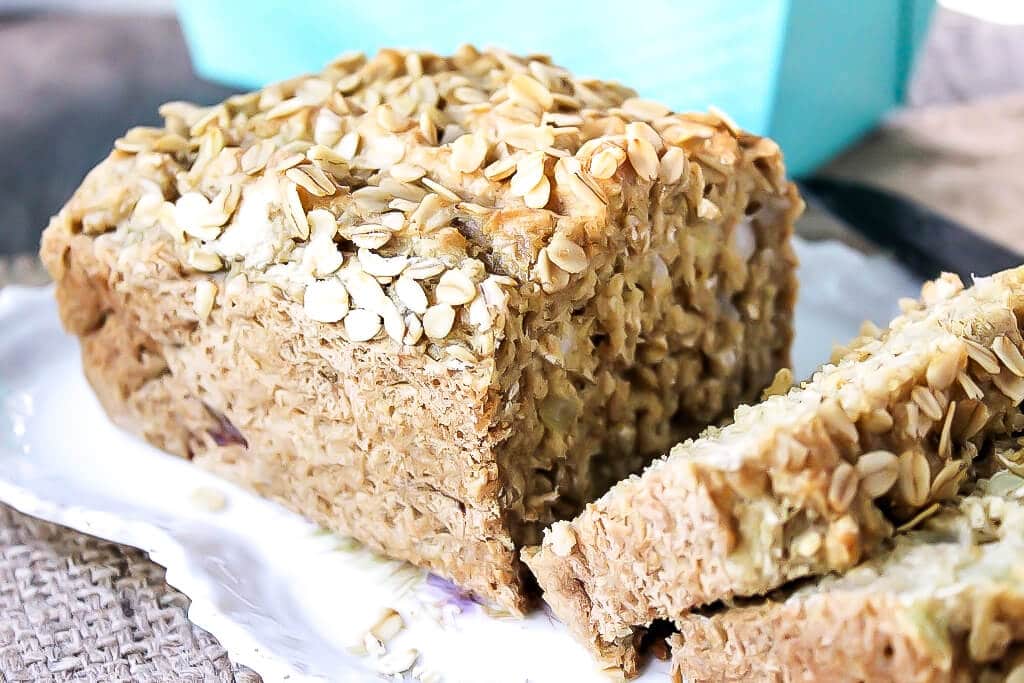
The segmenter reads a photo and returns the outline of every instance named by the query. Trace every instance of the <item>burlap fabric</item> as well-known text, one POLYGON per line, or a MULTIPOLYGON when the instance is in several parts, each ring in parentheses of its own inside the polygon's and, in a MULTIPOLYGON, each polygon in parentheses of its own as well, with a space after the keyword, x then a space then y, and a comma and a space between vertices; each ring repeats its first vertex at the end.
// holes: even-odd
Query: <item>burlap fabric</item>
POLYGON ((0 506, 0 680, 9 681, 235 681, 254 682, 262 679, 250 670, 234 666, 215 638, 187 621, 188 598, 165 582, 163 568, 147 559, 142 551, 114 544, 18 513, 7 506, 0 506))

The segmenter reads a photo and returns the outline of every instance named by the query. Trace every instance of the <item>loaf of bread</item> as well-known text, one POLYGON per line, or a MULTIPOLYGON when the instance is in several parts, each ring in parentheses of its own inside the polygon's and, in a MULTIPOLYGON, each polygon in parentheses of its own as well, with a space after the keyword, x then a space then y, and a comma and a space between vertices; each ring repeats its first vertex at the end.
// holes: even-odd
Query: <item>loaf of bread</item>
POLYGON ((746 681, 808 681, 902 683, 940 683, 958 681, 1024 681, 1024 661, 1020 656, 1024 639, 1024 502, 1024 478, 1005 470, 957 504, 946 506, 915 531, 898 535, 887 553, 846 573, 752 605, 736 607, 711 615, 690 615, 678 620, 680 632, 671 638, 674 671, 680 679, 696 682, 746 681))
POLYGON ((339 58, 318 75, 290 80, 207 107, 172 102, 161 109, 164 125, 129 130, 47 227, 40 253, 55 280, 64 325, 81 339, 85 372, 111 419, 156 445, 223 474, 381 552, 430 569, 514 612, 525 607, 519 547, 538 543, 544 526, 575 514, 608 486, 758 393, 788 361, 796 282, 789 238, 802 203, 786 177, 777 145, 742 131, 721 113, 680 115, 612 83, 578 79, 547 60, 465 47, 451 57, 393 50, 339 58))
POLYGON ((966 291, 957 277, 948 275, 924 285, 921 301, 904 301, 904 313, 885 330, 870 329, 803 385, 736 411, 733 424, 677 446, 642 473, 622 481, 570 522, 557 522, 546 532, 542 547, 523 552, 554 612, 607 663, 636 671, 636 637, 656 619, 679 621, 694 607, 740 596, 758 596, 796 578, 845 570, 876 552, 895 527, 934 503, 957 495, 959 486, 973 476, 972 460, 990 441, 1020 431, 1024 425, 1019 405, 1024 396, 1024 359, 1019 321, 1024 315, 1024 271, 1023 267, 978 280, 966 291))

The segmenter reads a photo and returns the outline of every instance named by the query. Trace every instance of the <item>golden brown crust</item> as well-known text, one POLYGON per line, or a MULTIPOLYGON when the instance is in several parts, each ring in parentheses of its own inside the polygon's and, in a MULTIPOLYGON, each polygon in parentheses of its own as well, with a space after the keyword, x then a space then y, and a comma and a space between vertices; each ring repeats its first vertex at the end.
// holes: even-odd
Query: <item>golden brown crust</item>
POLYGON ((802 206, 773 142, 742 132, 720 114, 676 115, 613 84, 575 78, 544 60, 464 48, 450 58, 385 50, 373 58, 341 57, 316 76, 298 78, 206 108, 176 102, 163 107, 164 126, 129 130, 45 231, 42 255, 56 280, 65 325, 84 340, 87 373, 114 419, 148 439, 217 469, 391 555, 429 567, 516 611, 524 606, 516 548, 537 541, 546 524, 574 514, 607 486, 759 392, 788 357, 796 285, 790 235, 802 206), (119 358, 107 344, 144 349, 137 363, 119 358))
POLYGON ((924 286, 922 303, 914 303, 883 332, 857 340, 837 365, 826 366, 802 387, 737 410, 733 424, 676 447, 668 457, 654 462, 643 475, 622 481, 571 522, 556 522, 547 533, 541 549, 525 556, 553 608, 574 633, 607 661, 634 671, 636 632, 657 619, 678 619, 694 607, 737 596, 759 595, 795 578, 845 570, 876 551, 895 526, 934 502, 955 495, 961 483, 973 476, 972 459, 990 441, 1021 428, 1018 403, 1024 396, 1024 364, 1018 320, 1024 313, 1024 268, 997 274, 966 291, 951 275, 924 286))

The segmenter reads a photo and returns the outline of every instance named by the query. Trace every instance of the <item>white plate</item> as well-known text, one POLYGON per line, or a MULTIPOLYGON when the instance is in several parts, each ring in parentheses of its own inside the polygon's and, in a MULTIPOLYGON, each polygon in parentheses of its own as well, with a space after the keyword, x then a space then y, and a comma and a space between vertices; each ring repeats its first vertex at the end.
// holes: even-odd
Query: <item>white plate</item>
MULTIPOLYGON (((234 661, 252 667, 267 679, 351 681, 373 678, 379 659, 350 651, 386 607, 400 611, 408 627, 386 645, 390 654, 416 648, 420 657, 409 678, 483 682, 606 682, 589 657, 545 611, 521 621, 493 616, 404 563, 385 560, 319 529, 293 514, 118 431, 106 419, 82 375, 76 342, 61 331, 50 289, 8 288, 0 291, 0 499, 29 514, 144 550, 167 569, 167 581, 191 597, 190 619, 216 636, 234 661), (198 502, 222 497, 227 504, 220 512, 198 502)), ((854 336, 863 318, 886 321, 896 313, 896 298, 915 295, 920 284, 889 260, 865 257, 837 243, 800 244, 802 284, 794 359, 799 377, 828 357, 832 343, 854 336)), ((656 661, 640 680, 665 680, 666 664, 656 661)))

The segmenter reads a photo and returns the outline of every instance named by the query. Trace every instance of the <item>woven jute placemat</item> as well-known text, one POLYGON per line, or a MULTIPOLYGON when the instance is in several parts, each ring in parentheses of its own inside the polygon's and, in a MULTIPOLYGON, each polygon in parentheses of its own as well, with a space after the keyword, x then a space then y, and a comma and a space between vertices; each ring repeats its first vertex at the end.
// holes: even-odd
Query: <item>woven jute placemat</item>
POLYGON ((0 678, 7 681, 203 681, 259 682, 261 677, 246 668, 234 666, 215 637, 190 623, 186 615, 189 599, 166 583, 163 568, 147 559, 141 551, 102 540, 27 516, 0 504, 0 678))

